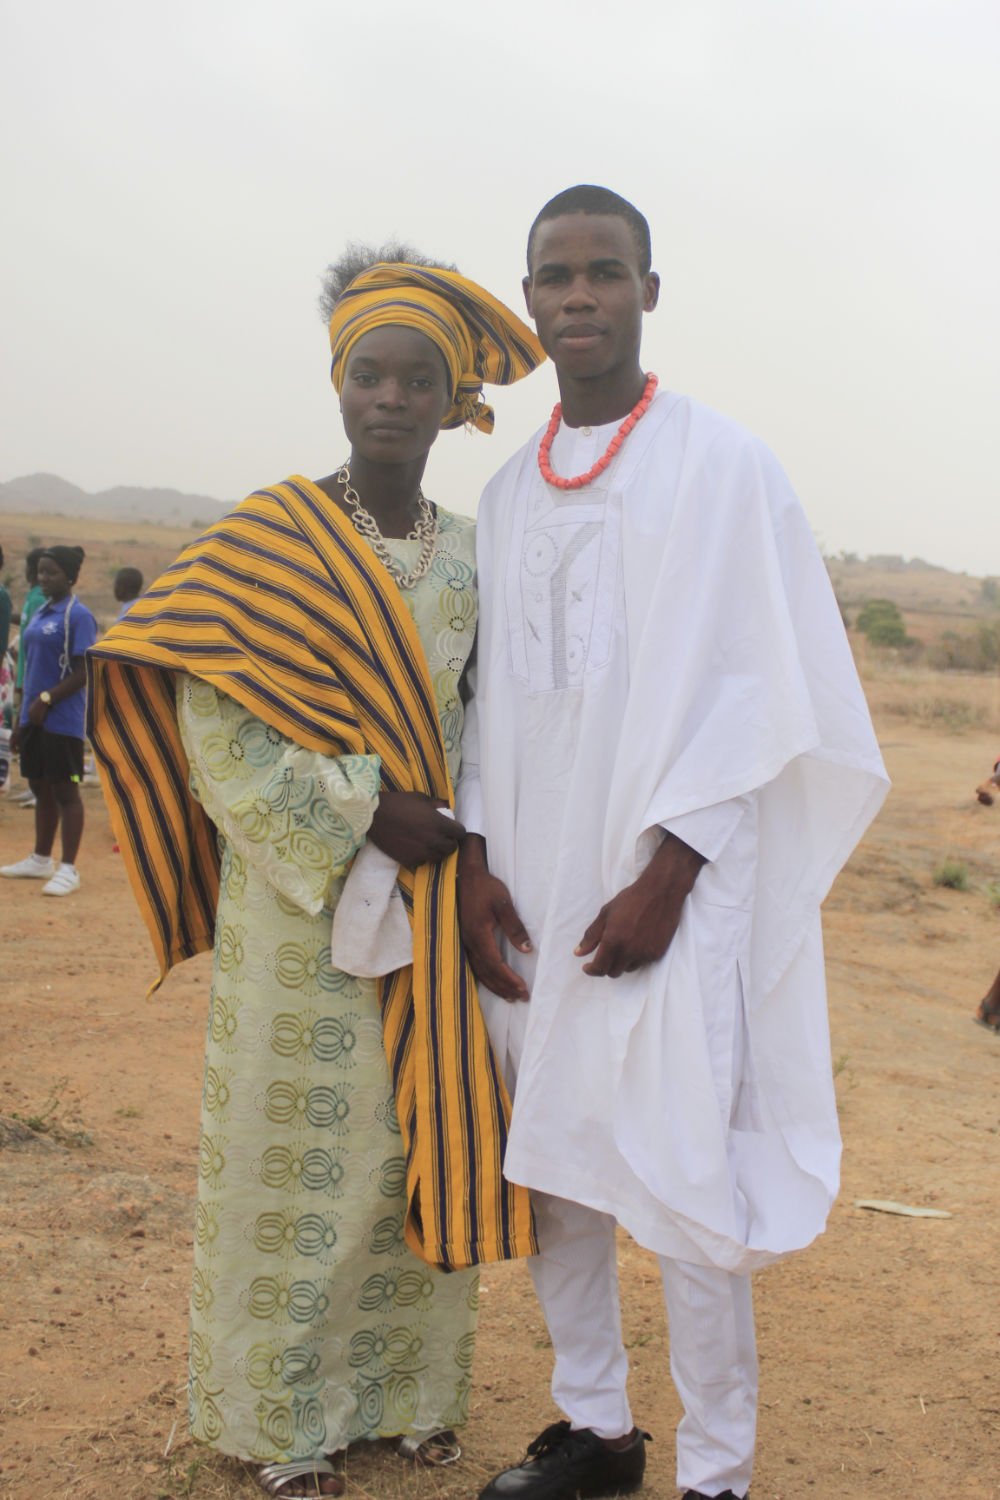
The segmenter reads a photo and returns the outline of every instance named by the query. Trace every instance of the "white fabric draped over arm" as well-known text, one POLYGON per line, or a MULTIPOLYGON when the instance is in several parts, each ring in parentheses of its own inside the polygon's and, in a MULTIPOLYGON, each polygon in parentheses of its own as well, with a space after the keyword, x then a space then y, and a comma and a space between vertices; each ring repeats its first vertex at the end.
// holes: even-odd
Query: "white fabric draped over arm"
POLYGON ((717 862, 743 818, 748 802, 748 797, 740 797, 665 819, 657 825, 665 832, 672 834, 697 852, 708 862, 717 862))
POLYGON ((228 843, 284 896, 313 916, 329 902, 333 882, 342 875, 365 838, 378 803, 381 764, 377 756, 329 757, 297 745, 200 678, 178 676, 176 694, 179 729, 189 762, 191 791, 228 843))

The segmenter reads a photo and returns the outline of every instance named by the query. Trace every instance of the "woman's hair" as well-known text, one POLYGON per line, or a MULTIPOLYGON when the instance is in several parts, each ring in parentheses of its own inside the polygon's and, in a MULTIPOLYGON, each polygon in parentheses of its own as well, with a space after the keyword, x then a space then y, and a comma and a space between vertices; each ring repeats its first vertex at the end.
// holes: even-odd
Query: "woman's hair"
POLYGON ((329 322, 336 304, 355 277, 372 266, 380 263, 405 264, 455 271, 459 268, 453 264, 425 256, 402 241, 390 240, 377 247, 353 241, 348 243, 340 257, 327 267, 321 278, 321 293, 318 301, 319 311, 324 322, 329 322))
POLYGON ((52 559, 64 574, 72 585, 77 581, 85 556, 85 552, 82 546, 53 545, 41 549, 39 562, 43 556, 52 559))

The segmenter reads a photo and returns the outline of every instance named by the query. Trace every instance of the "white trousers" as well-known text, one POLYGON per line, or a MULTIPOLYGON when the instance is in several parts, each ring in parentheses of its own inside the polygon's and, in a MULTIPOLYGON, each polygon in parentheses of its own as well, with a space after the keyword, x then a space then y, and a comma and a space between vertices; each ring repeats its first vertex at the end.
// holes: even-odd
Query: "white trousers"
MULTIPOLYGON (((677 1486, 717 1497, 728 1489, 743 1497, 750 1485, 756 1428, 757 1366, 750 1279, 717 1269, 659 1257, 669 1323, 671 1372, 684 1412, 677 1434, 677 1486)), ((590 1428, 603 1437, 618 1437, 634 1426, 626 1391, 628 1361, 622 1342, 615 1239, 616 1223, 612 1217, 571 1201, 532 1193, 541 1252, 528 1262, 555 1352, 552 1396, 574 1428, 590 1428)))

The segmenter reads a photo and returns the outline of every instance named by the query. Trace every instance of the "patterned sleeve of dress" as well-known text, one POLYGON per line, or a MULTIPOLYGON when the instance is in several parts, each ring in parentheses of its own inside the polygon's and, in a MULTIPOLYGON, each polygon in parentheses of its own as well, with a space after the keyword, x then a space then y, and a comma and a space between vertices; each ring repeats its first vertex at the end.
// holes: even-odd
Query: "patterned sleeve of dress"
POLYGON ((179 729, 188 759, 190 789, 227 841, 282 894, 306 912, 316 915, 330 899, 331 887, 364 842, 378 803, 381 764, 378 756, 329 757, 299 746, 205 681, 178 674, 176 692, 179 729))

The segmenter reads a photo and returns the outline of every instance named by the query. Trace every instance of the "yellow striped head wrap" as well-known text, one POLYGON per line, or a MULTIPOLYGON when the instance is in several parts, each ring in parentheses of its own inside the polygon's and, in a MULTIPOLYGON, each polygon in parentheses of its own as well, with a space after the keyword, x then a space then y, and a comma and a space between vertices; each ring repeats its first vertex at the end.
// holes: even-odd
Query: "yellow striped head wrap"
POLYGON ((338 300, 329 324, 332 356, 331 378, 338 395, 343 387, 348 359, 359 338, 376 328, 391 325, 413 328, 430 338, 442 353, 450 375, 453 403, 440 425, 447 430, 464 424, 488 433, 494 429, 494 411, 482 398, 483 382, 508 386, 533 370, 547 357, 534 334, 514 313, 477 284, 454 271, 401 263, 378 263, 356 276, 338 300))

